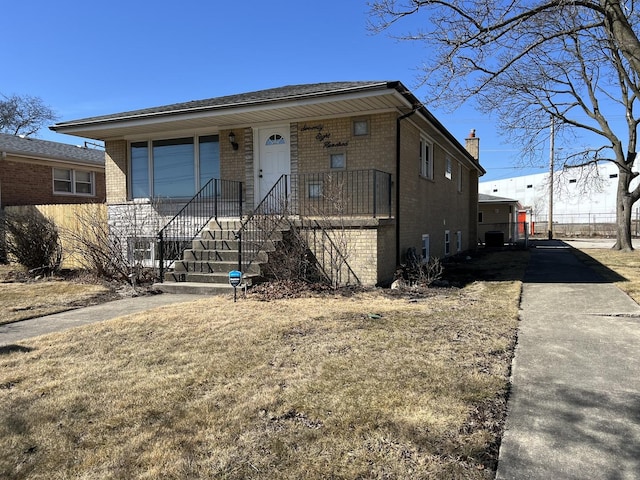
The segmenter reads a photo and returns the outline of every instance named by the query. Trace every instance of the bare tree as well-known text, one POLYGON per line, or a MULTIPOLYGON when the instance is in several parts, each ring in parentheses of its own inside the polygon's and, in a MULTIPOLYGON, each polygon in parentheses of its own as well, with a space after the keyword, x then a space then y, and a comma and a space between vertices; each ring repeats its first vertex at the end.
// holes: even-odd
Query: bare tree
POLYGON ((0 94, 0 132, 15 135, 20 135, 29 136, 34 134, 49 123, 56 121, 58 117, 51 107, 45 105, 43 100, 39 97, 27 95, 23 96, 19 96, 15 94, 8 96, 0 94))
POLYGON ((550 122, 554 122, 556 134, 567 139, 582 133, 598 139, 595 146, 573 147, 572 153, 563 160, 568 167, 608 161, 618 166, 616 250, 632 250, 631 233, 632 206, 640 197, 640 185, 632 189, 631 182, 639 174, 631 170, 637 158, 638 115, 635 110, 640 96, 640 42, 638 38, 639 15, 634 1, 595 0, 587 1, 561 0, 550 1, 428 0, 378 0, 370 3, 372 28, 375 32, 387 31, 408 16, 424 16, 424 29, 397 36, 403 40, 424 42, 434 54, 420 70, 419 83, 430 88, 430 105, 456 107, 470 99, 475 100, 481 111, 498 113, 504 135, 521 142, 524 152, 533 158, 548 135, 550 122), (616 124, 618 119, 624 119, 622 128, 616 124))

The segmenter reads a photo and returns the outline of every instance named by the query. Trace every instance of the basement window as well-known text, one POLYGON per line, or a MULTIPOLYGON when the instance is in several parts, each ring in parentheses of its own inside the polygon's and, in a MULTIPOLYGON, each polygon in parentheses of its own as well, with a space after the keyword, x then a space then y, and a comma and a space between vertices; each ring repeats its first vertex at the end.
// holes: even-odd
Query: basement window
POLYGON ((130 237, 128 240, 129 260, 137 265, 141 265, 145 267, 154 267, 154 257, 155 243, 154 239, 146 237, 130 237))
POLYGON ((423 263, 427 263, 429 261, 430 257, 430 239, 429 234, 423 234, 422 237, 422 244, 421 255, 422 261, 423 263))

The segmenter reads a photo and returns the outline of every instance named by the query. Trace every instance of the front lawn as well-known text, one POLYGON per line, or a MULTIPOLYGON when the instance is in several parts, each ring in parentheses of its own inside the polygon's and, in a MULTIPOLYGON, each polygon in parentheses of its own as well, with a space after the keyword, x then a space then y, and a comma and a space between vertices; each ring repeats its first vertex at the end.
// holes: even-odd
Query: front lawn
POLYGON ((0 325, 30 318, 56 313, 87 304, 101 302, 110 297, 110 289, 97 283, 64 280, 59 277, 33 279, 28 277, 20 266, 13 264, 0 266, 0 325))
MULTIPOLYGON (((378 290, 350 295, 330 294, 272 301, 250 296, 235 303, 229 298, 215 297, 151 311, 34 339, 0 349, 0 475, 7 479, 43 478, 284 479, 383 479, 493 479, 505 410, 511 359, 516 336, 520 281, 501 279, 496 272, 492 280, 472 282, 461 288, 432 289, 426 294, 394 294, 378 290)), ((502 257, 522 274, 528 253, 499 252, 486 264, 496 268, 502 257)))

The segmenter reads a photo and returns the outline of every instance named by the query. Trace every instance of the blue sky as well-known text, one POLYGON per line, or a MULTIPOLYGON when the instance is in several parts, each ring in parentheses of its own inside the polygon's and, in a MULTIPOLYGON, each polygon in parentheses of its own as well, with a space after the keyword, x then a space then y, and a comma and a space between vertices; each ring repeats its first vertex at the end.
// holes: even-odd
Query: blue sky
MULTIPOLYGON (((151 2, 115 0, 99 3, 73 0, 17 2, 5 0, 2 5, 3 39, 0 51, 0 93, 39 96, 59 114, 61 121, 294 84, 349 80, 400 80, 425 102, 430 92, 416 87, 416 66, 429 61, 429 52, 423 46, 397 41, 384 34, 374 35, 367 31, 368 12, 365 0, 326 0, 319 2, 245 0, 241 2, 183 0, 179 2, 162 0, 151 2)), ((431 108, 432 112, 462 144, 473 127, 480 138, 481 162, 488 173, 481 181, 543 172, 549 154, 541 152, 540 169, 517 169, 519 149, 499 136, 493 120, 468 105, 451 114, 431 108)), ((55 133, 45 129, 38 133, 39 138, 75 144, 83 143, 81 139, 55 133)))

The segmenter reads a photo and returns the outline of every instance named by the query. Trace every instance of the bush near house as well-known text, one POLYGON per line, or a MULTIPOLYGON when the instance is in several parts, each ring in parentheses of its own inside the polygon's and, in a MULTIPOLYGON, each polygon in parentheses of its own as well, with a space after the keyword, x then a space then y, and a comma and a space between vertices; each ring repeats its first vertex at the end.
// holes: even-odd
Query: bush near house
POLYGON ((42 215, 36 209, 30 209, 22 212, 5 212, 2 219, 5 236, 4 240, 8 258, 13 259, 25 267, 33 274, 49 274, 57 271, 60 267, 62 260, 62 250, 58 230, 54 222, 50 219, 42 215))

